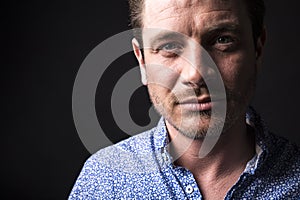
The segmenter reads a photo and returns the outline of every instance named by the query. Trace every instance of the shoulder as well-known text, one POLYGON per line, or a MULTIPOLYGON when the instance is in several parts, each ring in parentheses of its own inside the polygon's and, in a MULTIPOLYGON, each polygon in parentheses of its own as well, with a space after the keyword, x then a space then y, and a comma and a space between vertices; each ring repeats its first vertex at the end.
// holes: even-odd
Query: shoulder
POLYGON ((102 149, 97 152, 87 159, 75 184, 70 195, 69 199, 78 199, 82 198, 84 199, 97 198, 114 199, 114 183, 118 179, 123 179, 122 177, 128 174, 137 174, 142 173, 145 169, 145 167, 153 166, 155 159, 153 156, 153 136, 155 128, 131 137, 118 143, 102 149))
POLYGON ((293 143, 282 137, 270 133, 268 137, 269 137, 269 142, 267 145, 269 146, 267 155, 265 158, 262 170, 261 171, 261 179, 266 183, 265 188, 269 188, 269 191, 276 191, 277 194, 283 195, 287 198, 300 198, 300 153, 299 146, 293 143))
POLYGON ((152 154, 154 150, 153 141, 153 135, 156 129, 154 128, 150 130, 131 137, 118 143, 102 149, 97 152, 90 157, 88 161, 106 168, 110 168, 114 170, 121 170, 122 167, 129 167, 135 163, 137 159, 142 159, 143 155, 147 155, 152 154))
POLYGON ((299 146, 284 138, 280 136, 270 133, 269 136, 269 144, 268 142, 269 149, 269 153, 270 157, 269 162, 271 162, 272 163, 274 167, 280 167, 278 166, 287 167, 287 165, 289 165, 300 164, 300 151, 299 146))

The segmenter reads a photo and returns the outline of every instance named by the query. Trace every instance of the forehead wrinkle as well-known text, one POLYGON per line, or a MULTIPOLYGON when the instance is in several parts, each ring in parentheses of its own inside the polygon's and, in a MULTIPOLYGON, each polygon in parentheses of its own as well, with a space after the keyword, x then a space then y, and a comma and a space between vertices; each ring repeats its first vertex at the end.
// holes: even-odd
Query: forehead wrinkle
POLYGON ((144 11, 147 15, 149 11, 149 13, 155 13, 157 15, 162 15, 166 13, 164 12, 168 12, 171 9, 175 10, 173 9, 177 7, 178 7, 174 0, 172 3, 172 1, 168 3, 164 2, 155 2, 155 5, 151 4, 153 3, 152 0, 146 0, 145 3, 144 8, 145 6, 144 11))
POLYGON ((163 4, 161 1, 153 3, 155 2, 151 0, 146 0, 145 2, 144 17, 144 21, 147 22, 147 21, 152 22, 170 19, 175 18, 182 18, 183 17, 191 19, 200 14, 200 15, 216 11, 226 10, 230 10, 230 7, 224 7, 224 4, 220 5, 219 6, 212 2, 227 2, 230 0, 173 0, 168 2, 164 1, 163 4), (209 6, 207 4, 211 4, 212 6, 207 7, 209 6), (204 6, 203 2, 206 3, 204 6))
POLYGON ((226 27, 228 29, 236 29, 240 24, 239 19, 235 16, 231 15, 231 12, 227 11, 221 11, 222 12, 220 15, 220 11, 212 11, 206 13, 202 13, 202 14, 193 19, 194 25, 189 36, 198 36, 204 34, 213 30, 222 28, 226 27), (215 12, 218 14, 214 15, 214 13, 215 12))
MULTIPOLYGON (((144 21, 144 26, 146 29, 148 25, 150 27, 154 28, 161 23, 163 23, 165 21, 176 21, 176 26, 178 26, 180 24, 181 27, 184 23, 184 27, 185 26, 190 23, 189 22, 192 16, 192 13, 190 9, 188 9, 182 10, 184 9, 173 4, 173 6, 162 8, 164 9, 158 10, 152 8, 148 10, 148 12, 147 14, 147 10, 145 10, 144 21), (153 27, 151 26, 154 25, 156 26, 153 27)), ((171 23, 166 22, 169 24, 171 23)))
POLYGON ((218 24, 226 22, 231 22, 238 23, 239 20, 238 17, 232 14, 231 10, 214 10, 207 12, 196 15, 195 16, 193 20, 196 22, 199 22, 195 25, 198 26, 203 25, 200 27, 213 26, 218 25, 218 24))
POLYGON ((197 6, 206 5, 213 5, 214 8, 216 5, 220 5, 223 6, 230 1, 233 1, 231 0, 171 0, 169 4, 175 4, 174 6, 180 7, 183 8, 188 8, 197 6))
POLYGON ((146 11, 144 22, 145 28, 167 28, 167 29, 182 33, 188 36, 192 36, 201 34, 202 30, 206 29, 212 26, 215 26, 222 22, 230 22, 238 24, 239 20, 232 15, 232 11, 243 12, 238 5, 242 3, 236 0, 170 0, 158 1, 156 2, 152 0, 146 0, 148 9, 146 11), (237 2, 233 4, 229 3, 235 1, 237 2))
MULTIPOLYGON (((200 8, 204 6, 204 4, 206 8, 208 6, 212 9, 216 9, 216 6, 219 6, 223 8, 229 1, 233 1, 231 0, 169 0, 170 1, 166 0, 163 1, 155 2, 156 8, 155 10, 159 13, 162 14, 168 10, 173 9, 169 12, 175 12, 180 9, 189 8, 200 8)), ((145 11, 147 7, 148 9, 150 1, 152 3, 155 1, 151 0, 146 0, 145 3, 145 11)))
MULTIPOLYGON (((180 20, 175 19, 181 16, 177 15, 169 16, 167 17, 158 19, 161 23, 165 20, 172 20, 172 21, 176 20, 176 23, 167 23, 170 24, 169 28, 173 29, 173 30, 184 34, 188 36, 199 35, 203 32, 216 28, 223 24, 232 24, 236 26, 240 23, 239 22, 238 18, 232 16, 230 12, 229 11, 231 10, 214 10, 194 15, 190 13, 192 17, 187 18, 185 18, 189 20, 184 20, 184 18, 180 18, 182 19, 180 20), (213 13, 216 12, 216 15, 213 13), (173 24, 174 26, 170 25, 173 24), (219 13, 222 12, 221 14, 219 13)), ((155 22, 157 20, 155 20, 151 22, 155 22)))
MULTIPOLYGON (((151 0, 147 0, 145 4, 144 14, 146 14, 143 16, 149 16, 150 14, 152 15, 151 17, 155 19, 154 21, 160 20, 164 20, 174 18, 179 17, 187 14, 185 13, 190 11, 183 11, 181 6, 180 8, 176 2, 177 1, 172 1, 170 2, 166 5, 159 3, 157 3, 154 5, 149 4, 151 0), (181 11, 178 11, 179 10, 181 11)), ((153 21, 152 19, 151 21, 153 21)), ((146 18, 147 20, 147 17, 146 18)))

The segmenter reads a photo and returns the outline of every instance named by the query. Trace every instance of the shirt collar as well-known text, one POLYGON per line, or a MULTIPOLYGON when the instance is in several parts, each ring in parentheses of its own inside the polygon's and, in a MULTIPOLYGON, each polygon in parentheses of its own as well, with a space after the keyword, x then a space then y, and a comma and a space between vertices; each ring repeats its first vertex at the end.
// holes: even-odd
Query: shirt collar
POLYGON ((160 150, 162 148, 166 147, 169 142, 167 129, 165 123, 165 121, 163 117, 161 117, 158 123, 158 124, 155 129, 154 134, 154 146, 156 150, 160 150))
POLYGON ((261 118, 252 107, 249 107, 246 114, 246 123, 251 126, 254 130, 255 135, 256 147, 256 153, 252 159, 248 162, 244 171, 244 173, 254 174, 258 168, 262 165, 264 161, 269 154, 271 148, 272 148, 270 144, 269 131, 266 126, 264 122, 261 118))

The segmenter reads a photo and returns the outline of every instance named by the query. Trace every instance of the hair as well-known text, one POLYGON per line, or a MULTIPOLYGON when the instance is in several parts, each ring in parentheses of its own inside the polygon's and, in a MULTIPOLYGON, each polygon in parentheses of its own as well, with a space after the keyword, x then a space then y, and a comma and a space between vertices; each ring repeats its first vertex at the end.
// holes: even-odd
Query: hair
MULTIPOLYGON (((129 9, 130 15, 129 13, 130 19, 130 26, 134 29, 136 29, 133 32, 134 36, 142 47, 143 44, 142 39, 141 29, 143 28, 143 24, 142 19, 143 21, 144 0, 128 0, 129 5, 129 9)), ((141 49, 142 51, 142 57, 143 55, 143 49, 141 49)))
MULTIPOLYGON (((256 44, 257 39, 261 36, 264 26, 264 19, 266 10, 265 7, 264 0, 244 0, 246 4, 248 12, 252 25, 252 29, 254 44, 256 44)), ((142 23, 143 16, 144 0, 128 0, 129 4, 130 15, 130 19, 131 23, 130 24, 132 28, 143 28, 143 21, 142 23)), ((142 40, 140 32, 135 32, 134 35, 139 42, 143 41, 142 40)))
POLYGON ((256 43, 256 42, 261 35, 263 31, 264 27, 264 19, 266 11, 264 0, 244 0, 247 6, 248 12, 252 25, 252 32, 255 45, 256 43))

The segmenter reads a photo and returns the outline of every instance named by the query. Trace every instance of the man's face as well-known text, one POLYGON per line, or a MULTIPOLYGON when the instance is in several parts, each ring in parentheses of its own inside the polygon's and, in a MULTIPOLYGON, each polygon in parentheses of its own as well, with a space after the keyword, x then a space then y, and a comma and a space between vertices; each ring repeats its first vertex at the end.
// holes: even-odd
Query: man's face
POLYGON ((141 66, 144 84, 148 86, 150 97, 156 109, 169 123, 183 134, 191 138, 203 138, 211 122, 214 128, 220 126, 218 116, 211 118, 211 108, 217 108, 224 99, 219 99, 218 91, 209 91, 207 80, 214 81, 217 73, 205 63, 204 54, 208 53, 217 66, 223 80, 226 92, 227 112, 224 130, 228 129, 240 119, 244 118, 245 110, 254 92, 257 67, 256 52, 252 35, 251 21, 243 1, 233 0, 146 0, 144 5, 143 22, 143 28, 162 31, 153 31, 149 34, 145 31, 143 36, 144 44, 144 57, 136 53, 141 66))

